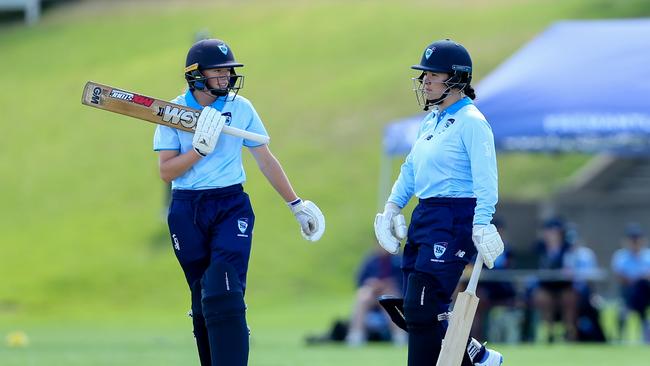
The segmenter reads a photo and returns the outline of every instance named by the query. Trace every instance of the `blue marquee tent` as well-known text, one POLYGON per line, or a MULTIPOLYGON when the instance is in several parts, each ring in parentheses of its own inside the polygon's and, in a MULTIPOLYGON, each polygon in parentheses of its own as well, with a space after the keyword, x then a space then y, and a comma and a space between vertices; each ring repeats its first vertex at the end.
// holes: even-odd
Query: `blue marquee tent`
MULTIPOLYGON (((564 21, 556 23, 526 45, 483 79, 477 87, 477 105, 491 123, 498 149, 508 151, 562 151, 607 152, 619 155, 650 155, 650 19, 632 19, 628 20, 604 20, 564 21)), ((400 155, 408 152, 415 137, 416 127, 423 115, 419 115, 388 124, 384 132, 383 148, 386 155, 400 155)))

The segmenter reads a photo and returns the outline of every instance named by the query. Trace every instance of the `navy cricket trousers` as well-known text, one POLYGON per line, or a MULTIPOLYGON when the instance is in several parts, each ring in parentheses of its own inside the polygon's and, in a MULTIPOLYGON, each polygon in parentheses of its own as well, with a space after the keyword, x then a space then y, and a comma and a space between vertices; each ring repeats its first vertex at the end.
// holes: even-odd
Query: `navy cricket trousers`
MULTIPOLYGON (((466 265, 476 252, 471 236, 476 199, 471 198, 422 198, 413 212, 408 232, 408 238, 404 248, 402 267, 404 278, 404 314, 409 335, 408 348, 408 366, 428 366, 435 365, 447 326, 447 321, 437 316, 448 312, 452 296, 466 265)), ((462 365, 472 365, 469 355, 465 353, 462 365)))
POLYGON ((253 231, 255 217, 248 196, 241 185, 237 184, 229 187, 204 190, 173 190, 168 216, 168 223, 174 252, 182 268, 188 283, 192 287, 193 283, 200 280, 210 263, 220 261, 225 262, 233 266, 238 274, 241 284, 245 288, 248 265, 250 256, 253 231))
MULTIPOLYGON (((191 292, 192 312, 192 319, 199 357, 203 366, 212 365, 213 360, 226 360, 237 364, 246 363, 248 352, 247 336, 237 337, 225 342, 220 334, 209 334, 202 303, 202 277, 211 264, 223 266, 220 262, 225 263, 234 269, 241 285, 241 294, 245 291, 246 278, 251 249, 254 215, 248 195, 244 191, 240 183, 229 187, 204 190, 174 190, 168 214, 168 223, 174 252, 182 268, 191 292), (218 353, 220 347, 240 349, 241 354, 218 353), (212 338, 221 339, 213 344, 212 338)), ((240 320, 244 323, 229 324, 233 331, 245 332, 245 319, 240 320)))
POLYGON ((472 198, 446 198, 435 197, 431 198, 420 199, 419 203, 413 211, 408 231, 408 238, 404 248, 402 267, 404 278, 404 287, 406 290, 408 276, 415 271, 425 273, 436 279, 449 302, 465 267, 477 252, 471 237, 476 199, 472 198))

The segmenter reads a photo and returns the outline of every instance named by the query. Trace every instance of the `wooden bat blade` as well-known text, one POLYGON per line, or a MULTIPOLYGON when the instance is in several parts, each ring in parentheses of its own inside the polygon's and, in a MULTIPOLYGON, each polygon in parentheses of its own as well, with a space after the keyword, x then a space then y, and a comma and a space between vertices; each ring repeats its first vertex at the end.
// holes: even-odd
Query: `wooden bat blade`
POLYGON ((466 291, 458 294, 454 305, 448 327, 436 365, 437 366, 460 366, 465 353, 473 321, 479 301, 479 299, 475 294, 466 291))
MULTIPOLYGON (((82 96, 82 104, 124 115, 193 133, 201 111, 195 109, 136 93, 89 81, 85 85, 82 96)), ((269 142, 269 137, 225 125, 221 132, 234 136, 265 144, 269 142)))

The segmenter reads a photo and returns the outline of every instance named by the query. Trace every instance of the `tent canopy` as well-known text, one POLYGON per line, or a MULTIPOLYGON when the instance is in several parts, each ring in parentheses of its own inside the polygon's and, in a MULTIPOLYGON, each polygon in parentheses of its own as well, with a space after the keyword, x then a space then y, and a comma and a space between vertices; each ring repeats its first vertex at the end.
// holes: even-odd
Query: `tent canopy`
MULTIPOLYGON (((491 124, 498 149, 520 151, 560 151, 605 152, 621 155, 650 155, 650 46, 650 19, 563 21, 553 25, 517 52, 481 81, 477 88, 476 104, 491 124)), ((388 124, 384 132, 384 153, 388 155, 408 154, 423 114, 388 124)))

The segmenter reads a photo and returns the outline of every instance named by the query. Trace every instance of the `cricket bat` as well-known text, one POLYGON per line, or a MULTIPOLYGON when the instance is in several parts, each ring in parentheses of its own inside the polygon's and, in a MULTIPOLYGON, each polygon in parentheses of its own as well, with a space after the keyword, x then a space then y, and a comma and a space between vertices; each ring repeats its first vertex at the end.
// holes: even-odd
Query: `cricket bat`
MULTIPOLYGON (((195 109, 151 97, 93 82, 89 80, 84 87, 81 104, 137 118, 143 120, 189 132, 194 132, 201 111, 195 109)), ((264 144, 269 143, 269 137, 225 125, 222 129, 223 133, 264 144)))
POLYGON ((483 262, 480 253, 477 256, 469 282, 465 291, 458 294, 451 313, 451 317, 442 345, 441 351, 437 361, 436 366, 460 366, 466 350, 471 328, 479 300, 475 293, 483 262))

